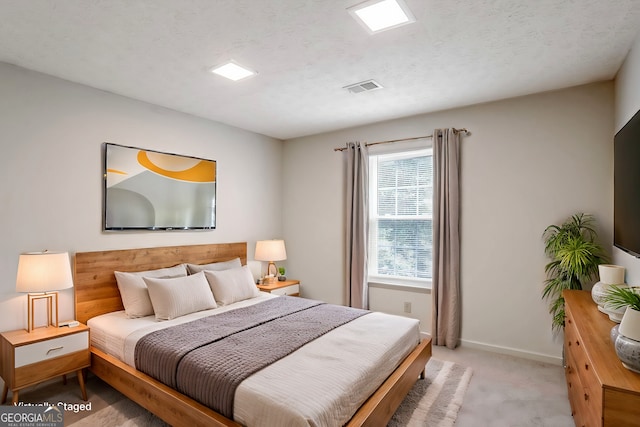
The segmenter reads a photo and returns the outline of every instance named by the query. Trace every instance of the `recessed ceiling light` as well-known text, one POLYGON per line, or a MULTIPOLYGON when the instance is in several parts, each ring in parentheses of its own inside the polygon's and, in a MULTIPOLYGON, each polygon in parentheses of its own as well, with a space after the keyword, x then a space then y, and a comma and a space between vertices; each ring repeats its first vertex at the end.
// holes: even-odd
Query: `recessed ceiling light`
POLYGON ((237 81, 257 74, 256 72, 249 69, 238 64, 234 61, 229 61, 229 62, 211 69, 211 72, 229 79, 235 81, 237 81))
POLYGON ((347 9, 351 15, 367 29, 372 34, 389 29, 415 22, 415 18, 404 2, 403 0, 369 0, 351 7, 347 9))

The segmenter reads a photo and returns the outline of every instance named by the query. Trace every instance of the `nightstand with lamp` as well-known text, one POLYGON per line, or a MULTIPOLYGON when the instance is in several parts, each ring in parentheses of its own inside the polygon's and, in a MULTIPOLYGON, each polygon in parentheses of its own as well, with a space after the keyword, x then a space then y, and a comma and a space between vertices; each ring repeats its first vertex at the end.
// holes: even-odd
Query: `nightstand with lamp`
POLYGON ((265 283, 272 283, 276 281, 278 276, 278 270, 275 264, 275 261, 281 261, 287 259, 285 244, 283 240, 264 240, 262 241, 257 241, 256 244, 254 259, 258 261, 268 261, 267 273, 265 277, 265 283))
POLYGON ((87 399, 82 369, 90 367, 89 328, 77 322, 66 322, 64 327, 59 327, 58 314, 58 290, 73 288, 73 282, 68 253, 44 251, 20 254, 16 284, 16 292, 27 292, 27 329, 3 332, 0 336, 0 350, 3 356, 0 365, 0 374, 4 381, 4 385, 1 402, 5 403, 9 388, 12 392, 12 402, 17 404, 20 389, 60 376, 65 376, 76 371, 83 399, 87 399), (44 300, 47 310, 47 324, 41 327, 35 327, 35 312, 36 303, 44 300))
POLYGON ((279 276, 278 269, 274 262, 287 259, 285 244, 283 240, 265 240, 256 242, 256 247, 254 259, 258 261, 268 261, 267 278, 264 282, 257 286, 261 291, 279 295, 300 296, 300 282, 296 280, 287 280, 283 276, 279 276))

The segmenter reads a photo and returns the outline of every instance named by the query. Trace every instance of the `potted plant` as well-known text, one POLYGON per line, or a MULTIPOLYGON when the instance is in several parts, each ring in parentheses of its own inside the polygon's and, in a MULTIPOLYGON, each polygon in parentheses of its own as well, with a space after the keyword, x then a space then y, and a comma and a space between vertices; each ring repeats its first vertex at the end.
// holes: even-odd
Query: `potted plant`
POLYGON ((612 285, 606 293, 604 297, 605 303, 611 305, 612 308, 619 309, 626 307, 622 320, 619 327, 618 332, 629 338, 640 341, 640 295, 637 288, 631 287, 624 287, 612 285))
POLYGON ((595 230, 595 219, 591 214, 579 213, 572 216, 561 225, 552 225, 546 228, 543 234, 545 245, 545 254, 552 260, 544 267, 547 278, 543 289, 542 298, 549 301, 549 310, 552 316, 552 327, 554 331, 560 330, 564 325, 565 317, 563 291, 567 289, 583 290, 583 285, 591 281, 598 272, 598 266, 606 262, 606 256, 601 245, 597 241, 597 234, 595 230))
POLYGON ((620 324, 613 327, 610 335, 616 350, 617 355, 625 367, 635 372, 640 372, 640 295, 638 292, 639 288, 623 287, 612 285, 606 293, 604 300, 606 304, 610 304, 614 308, 626 308, 620 324))

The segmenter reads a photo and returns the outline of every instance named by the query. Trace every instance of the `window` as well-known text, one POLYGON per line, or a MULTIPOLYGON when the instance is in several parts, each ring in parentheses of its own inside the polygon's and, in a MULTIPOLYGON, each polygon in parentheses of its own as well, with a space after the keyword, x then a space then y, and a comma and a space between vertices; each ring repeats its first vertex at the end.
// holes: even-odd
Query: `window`
POLYGON ((432 275, 432 205, 433 183, 433 161, 431 148, 387 154, 371 155, 369 167, 369 199, 370 203, 369 224, 369 281, 376 282, 429 287, 432 275))

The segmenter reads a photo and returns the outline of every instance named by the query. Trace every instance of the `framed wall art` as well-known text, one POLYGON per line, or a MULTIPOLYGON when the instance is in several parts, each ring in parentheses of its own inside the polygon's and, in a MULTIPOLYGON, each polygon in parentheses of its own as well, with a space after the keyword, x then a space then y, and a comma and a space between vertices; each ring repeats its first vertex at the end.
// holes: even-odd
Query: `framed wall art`
POLYGON ((104 170, 103 229, 107 231, 130 230, 211 230, 216 228, 216 161, 201 158, 161 152, 109 143, 104 143, 104 170))

